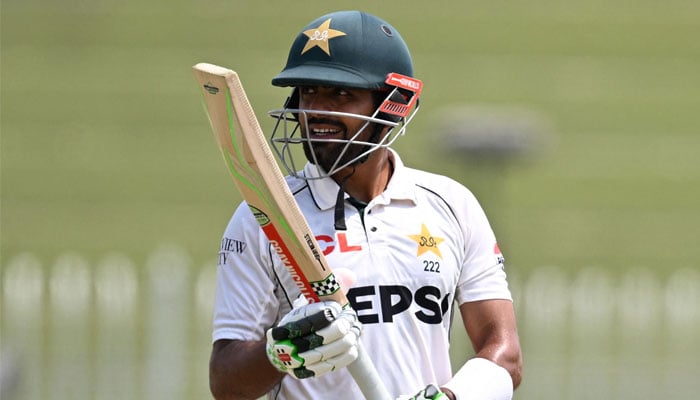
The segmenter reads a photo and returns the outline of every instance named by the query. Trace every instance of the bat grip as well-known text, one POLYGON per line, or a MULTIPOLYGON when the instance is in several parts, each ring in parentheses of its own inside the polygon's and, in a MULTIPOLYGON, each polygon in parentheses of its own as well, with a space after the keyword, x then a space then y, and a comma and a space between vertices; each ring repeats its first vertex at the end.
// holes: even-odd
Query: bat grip
POLYGON ((377 371, 369 356, 365 351, 362 343, 358 343, 358 357, 354 362, 347 366, 348 370, 355 380, 364 396, 368 400, 395 400, 389 393, 384 384, 381 380, 377 371))

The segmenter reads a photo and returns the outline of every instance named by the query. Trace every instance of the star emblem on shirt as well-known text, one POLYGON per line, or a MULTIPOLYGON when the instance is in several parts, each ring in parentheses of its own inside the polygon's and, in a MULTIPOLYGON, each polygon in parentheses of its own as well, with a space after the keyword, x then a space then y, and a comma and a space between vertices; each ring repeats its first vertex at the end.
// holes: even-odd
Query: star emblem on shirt
POLYGON ((427 252, 431 252, 438 256, 438 257, 442 259, 441 253, 438 247, 444 240, 444 238, 436 237, 433 236, 425 224, 422 224, 421 229, 421 233, 414 235, 407 235, 418 244, 417 254, 415 255, 420 256, 427 252))
POLYGON ((330 56, 329 40, 333 38, 347 35, 344 32, 330 28, 331 19, 329 18, 316 28, 310 29, 303 32, 308 38, 308 41, 300 53, 303 54, 314 47, 318 47, 330 56))

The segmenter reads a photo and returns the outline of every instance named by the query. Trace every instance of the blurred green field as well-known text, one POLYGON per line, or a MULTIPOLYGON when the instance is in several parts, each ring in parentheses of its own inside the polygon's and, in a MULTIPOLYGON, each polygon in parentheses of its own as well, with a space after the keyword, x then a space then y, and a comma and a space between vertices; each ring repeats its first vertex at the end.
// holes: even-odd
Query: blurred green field
MULTIPOLYGON (((573 269, 594 264, 614 269, 697 265, 700 249, 696 244, 700 223, 700 162, 693 154, 700 148, 700 3, 689 1, 551 1, 526 2, 352 2, 352 6, 382 15, 399 28, 412 50, 418 76, 425 81, 423 107, 408 134, 396 146, 410 165, 452 175, 474 189, 490 215, 512 269, 527 270, 538 265, 557 265, 573 269), (527 162, 507 162, 505 170, 445 155, 437 125, 440 110, 449 104, 525 108, 546 117, 553 128, 545 149, 527 162)), ((270 86, 270 78, 282 67, 294 33, 314 16, 345 5, 303 1, 293 3, 225 1, 63 1, 9 0, 2 3, 2 261, 20 251, 31 251, 48 261, 68 248, 93 258, 115 248, 141 258, 162 242, 180 244, 201 260, 214 257, 221 232, 238 199, 218 155, 189 67, 202 60, 237 68, 265 128, 271 126, 263 112, 279 106, 288 92, 270 86)))
MULTIPOLYGON (((280 106, 288 91, 270 86, 270 80, 283 66, 289 46, 298 29, 320 14, 340 8, 359 8, 381 15, 399 29, 412 51, 417 76, 424 81, 422 108, 406 134, 395 146, 409 165, 453 176, 474 190, 490 216, 515 282, 546 265, 572 278, 583 268, 595 267, 617 276, 642 268, 663 278, 679 268, 700 269, 700 160, 696 155, 700 145, 700 2, 687 0, 493 1, 312 2, 230 1, 4 0, 1 7, 0 196, 0 266, 21 252, 30 252, 47 265, 66 252, 74 252, 92 263, 113 250, 125 254, 141 266, 161 243, 174 244, 191 255, 194 266, 214 263, 222 231, 240 198, 233 187, 214 142, 190 68, 196 62, 206 61, 237 69, 266 131, 272 127, 264 112, 280 106), (442 117, 444 109, 457 106, 502 110, 518 109, 536 114, 548 123, 538 152, 529 157, 477 159, 446 152, 442 117)), ((532 351, 533 371, 556 371, 559 366, 536 362, 550 350, 544 344, 542 352, 532 351)), ((526 340, 540 337, 538 319, 524 321, 526 340)), ((546 378, 534 377, 533 387, 546 378)))

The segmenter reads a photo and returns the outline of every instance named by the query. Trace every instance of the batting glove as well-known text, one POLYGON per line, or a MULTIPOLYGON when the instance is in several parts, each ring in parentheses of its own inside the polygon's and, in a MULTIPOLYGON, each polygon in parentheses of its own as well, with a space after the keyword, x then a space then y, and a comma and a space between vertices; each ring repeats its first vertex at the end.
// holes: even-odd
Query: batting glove
POLYGON ((285 372, 298 379, 302 379, 320 375, 346 366, 354 361, 358 355, 358 342, 362 327, 354 310, 349 307, 344 308, 332 300, 304 305, 294 309, 288 314, 284 316, 277 326, 266 331, 267 343, 266 347, 268 359, 278 370, 285 372))
POLYGON ((420 391, 412 397, 406 396, 401 396, 396 400, 448 400, 448 396, 444 393, 436 386, 432 384, 430 384, 420 391))

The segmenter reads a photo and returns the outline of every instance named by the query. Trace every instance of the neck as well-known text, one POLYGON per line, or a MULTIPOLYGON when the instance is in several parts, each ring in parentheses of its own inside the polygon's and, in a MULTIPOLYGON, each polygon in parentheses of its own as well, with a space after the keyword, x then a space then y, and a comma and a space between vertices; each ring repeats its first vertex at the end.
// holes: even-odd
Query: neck
POLYGON ((382 193, 385 189, 393 173, 393 163, 390 152, 387 148, 382 148, 370 154, 367 160, 360 164, 343 169, 334 175, 333 179, 341 186, 344 180, 344 191, 354 198, 367 203, 382 193), (353 167, 355 170, 353 174, 353 167))

